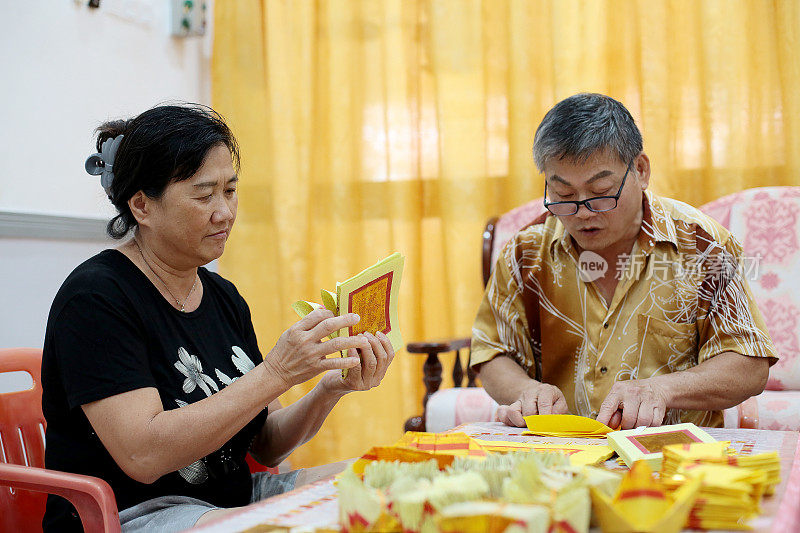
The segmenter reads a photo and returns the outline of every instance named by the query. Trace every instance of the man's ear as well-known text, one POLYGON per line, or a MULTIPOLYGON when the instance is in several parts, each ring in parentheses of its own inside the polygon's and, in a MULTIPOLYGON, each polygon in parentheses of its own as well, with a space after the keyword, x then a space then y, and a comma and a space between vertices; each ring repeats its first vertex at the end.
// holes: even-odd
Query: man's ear
POLYGON ((146 226, 152 210, 152 200, 145 195, 143 191, 140 190, 133 195, 128 201, 128 205, 134 218, 139 226, 146 226))
POLYGON ((642 151, 634 160, 633 166, 632 170, 636 173, 637 179, 642 191, 646 190, 649 185, 650 171, 650 164, 648 156, 642 151))

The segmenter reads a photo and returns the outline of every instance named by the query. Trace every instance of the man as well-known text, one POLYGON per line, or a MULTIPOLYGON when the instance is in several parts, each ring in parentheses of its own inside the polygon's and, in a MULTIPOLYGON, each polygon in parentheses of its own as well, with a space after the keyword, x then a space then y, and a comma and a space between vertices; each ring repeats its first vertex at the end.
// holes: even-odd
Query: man
POLYGON ((722 426, 722 410, 764 390, 770 365, 777 361, 773 345, 746 281, 746 266, 740 245, 723 227, 687 204, 646 193, 650 176, 650 163, 634 120, 621 103, 600 94, 579 94, 563 100, 546 114, 535 135, 533 152, 537 167, 545 176, 545 205, 549 211, 517 234, 502 251, 489 282, 474 325, 471 361, 489 394, 501 405, 496 418, 509 425, 524 426, 524 415, 570 413, 592 417, 612 427, 628 428, 684 422, 705 426, 722 426))

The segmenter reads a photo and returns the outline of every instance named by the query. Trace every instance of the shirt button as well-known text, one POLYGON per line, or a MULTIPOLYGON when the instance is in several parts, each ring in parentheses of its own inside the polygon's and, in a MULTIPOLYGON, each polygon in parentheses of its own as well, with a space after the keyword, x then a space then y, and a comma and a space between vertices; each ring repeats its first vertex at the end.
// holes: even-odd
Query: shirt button
POLYGON ((600 372, 601 374, 605 374, 607 371, 608 370, 607 367, 604 366, 600 368, 600 372))
POLYGON ((610 326, 608 325, 610 324, 606 323, 603 325, 604 329, 606 329, 610 326))

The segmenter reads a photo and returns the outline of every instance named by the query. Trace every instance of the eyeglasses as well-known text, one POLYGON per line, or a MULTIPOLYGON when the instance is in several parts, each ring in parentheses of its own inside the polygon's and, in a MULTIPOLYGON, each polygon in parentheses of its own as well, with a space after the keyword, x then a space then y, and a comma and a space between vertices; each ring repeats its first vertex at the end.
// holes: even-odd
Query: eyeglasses
POLYGON ((589 198, 581 201, 573 201, 547 202, 547 181, 545 181, 544 200, 544 207, 555 216, 569 216, 577 213, 581 205, 585 205, 588 210, 597 213, 613 210, 617 207, 618 200, 624 187, 627 175, 633 163, 633 158, 627 167, 620 187, 616 195, 610 196, 601 196, 589 198))

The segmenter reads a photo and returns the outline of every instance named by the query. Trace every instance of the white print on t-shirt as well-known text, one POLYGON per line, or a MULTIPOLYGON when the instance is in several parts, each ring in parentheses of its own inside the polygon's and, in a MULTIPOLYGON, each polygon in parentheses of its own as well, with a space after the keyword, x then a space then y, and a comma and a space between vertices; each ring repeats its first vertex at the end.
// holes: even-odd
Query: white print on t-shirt
MULTIPOLYGON (((175 368, 183 374, 186 378, 182 386, 184 392, 188 394, 195 390, 199 386, 207 396, 212 396, 211 388, 216 392, 220 390, 213 378, 202 373, 202 364, 198 357, 189 353, 185 348, 180 347, 178 351, 178 360, 174 364, 175 368)), ((231 346, 233 352, 231 359, 234 365, 242 375, 254 369, 255 365, 243 350, 237 346, 231 346)), ((217 377, 224 387, 237 380, 239 376, 231 378, 218 369, 214 369, 217 377)), ((185 400, 175 399, 176 404, 181 407, 189 404, 185 400)))
MULTIPOLYGON (((232 361, 236 367, 241 373, 243 375, 253 369, 255 365, 252 361, 240 347, 236 346, 232 346, 233 354, 231 357, 232 361)), ((238 379, 238 376, 231 378, 218 369, 215 369, 217 377, 225 386, 229 385, 238 379)))
POLYGON ((207 375, 202 373, 202 364, 198 357, 189 353, 185 348, 181 347, 178 350, 178 356, 179 360, 174 364, 175 368, 183 374, 186 378, 182 386, 184 393, 191 393, 198 385, 207 396, 212 394, 210 388, 214 389, 215 393, 220 390, 212 378, 207 375))
MULTIPOLYGON (((178 351, 178 360, 174 364, 175 368, 183 374, 186 378, 182 386, 183 391, 188 394, 198 387, 208 396, 212 394, 211 389, 218 393, 219 388, 211 377, 202 373, 202 364, 198 357, 189 353, 185 348, 180 347, 178 351)), ((201 484, 208 480, 208 472, 204 463, 200 460, 178 470, 178 472, 187 482, 194 484, 201 484)), ((233 353, 231 357, 233 363, 242 375, 255 368, 254 363, 240 347, 232 346, 233 353)), ((239 376, 232 378, 215 368, 215 374, 222 384, 226 386, 234 382, 239 376)), ((179 408, 188 405, 184 400, 174 399, 179 408)))

